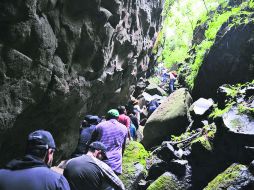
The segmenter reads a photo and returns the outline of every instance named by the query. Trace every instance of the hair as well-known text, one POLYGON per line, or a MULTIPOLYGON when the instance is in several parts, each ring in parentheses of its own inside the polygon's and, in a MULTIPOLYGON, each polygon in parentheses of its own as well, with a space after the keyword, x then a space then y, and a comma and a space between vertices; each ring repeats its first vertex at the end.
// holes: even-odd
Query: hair
POLYGON ((28 154, 38 157, 42 159, 44 158, 47 152, 47 149, 43 148, 39 148, 34 146, 28 146, 26 150, 26 154, 28 154))
POLYGON ((96 149, 92 147, 90 147, 89 146, 88 151, 94 153, 96 149))
POLYGON ((118 106, 117 110, 119 111, 119 114, 124 114, 126 109, 125 106, 118 106))

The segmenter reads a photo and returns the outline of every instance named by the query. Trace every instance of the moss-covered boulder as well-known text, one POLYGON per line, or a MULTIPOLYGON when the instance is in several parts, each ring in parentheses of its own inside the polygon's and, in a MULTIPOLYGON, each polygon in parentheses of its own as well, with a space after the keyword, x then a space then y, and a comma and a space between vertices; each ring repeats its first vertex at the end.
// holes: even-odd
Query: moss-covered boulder
POLYGON ((149 118, 145 126, 143 134, 144 134, 144 138, 142 142, 146 148, 150 148, 154 146, 158 145, 163 141, 169 139, 171 135, 179 135, 184 132, 189 124, 189 113, 188 109, 192 102, 192 99, 187 89, 183 88, 178 90, 177 90, 166 99, 161 104, 149 118))
POLYGON ((204 190, 211 190, 238 189, 254 189, 254 176, 251 174, 246 166, 239 164, 233 164, 209 183, 207 187, 204 188, 204 190))
POLYGON ((175 176, 168 172, 167 172, 162 175, 149 186, 147 190, 183 190, 188 188, 184 188, 184 184, 177 180, 175 176))
POLYGON ((206 22, 206 31, 204 32, 205 38, 196 48, 197 55, 191 67, 192 68, 192 72, 187 78, 194 81, 192 84, 190 81, 190 85, 193 85, 193 89, 192 94, 194 99, 201 97, 210 98, 210 97, 215 98, 217 89, 221 84, 232 84, 248 82, 253 79, 253 48, 254 43, 253 38, 254 24, 252 19, 254 7, 253 6, 253 1, 233 1, 238 3, 232 6, 225 4, 226 2, 230 3, 230 1, 222 1, 225 5, 220 7, 222 8, 209 16, 211 17, 206 22))
POLYGON ((144 149, 143 145, 135 141, 130 141, 125 150, 123 158, 123 172, 120 178, 123 182, 127 190, 133 190, 137 189, 137 184, 142 177, 143 177, 146 172, 145 168, 146 164, 146 158, 150 157, 149 156, 149 153, 144 149))

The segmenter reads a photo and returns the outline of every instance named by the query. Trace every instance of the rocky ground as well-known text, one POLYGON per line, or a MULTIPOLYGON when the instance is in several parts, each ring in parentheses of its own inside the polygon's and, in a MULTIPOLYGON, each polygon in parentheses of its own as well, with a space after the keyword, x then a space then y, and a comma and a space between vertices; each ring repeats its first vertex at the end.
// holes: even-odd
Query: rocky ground
POLYGON ((125 155, 128 159, 124 159, 124 163, 128 165, 124 171, 124 176, 131 175, 135 179, 128 179, 122 178, 128 189, 146 189, 151 190, 155 189, 182 190, 188 189, 193 190, 204 189, 208 190, 227 189, 241 189, 252 190, 254 187, 254 174, 253 170, 254 148, 253 132, 254 122, 254 80, 253 82, 234 86, 227 85, 221 86, 218 91, 216 104, 212 99, 207 99, 201 98, 193 103, 190 95, 186 89, 180 89, 176 91, 164 100, 159 107, 149 118, 144 128, 144 137, 141 143, 149 150, 149 154, 143 153, 144 149, 140 147, 143 151, 133 153, 127 151, 125 155), (137 162, 130 159, 134 155, 141 159, 137 162), (133 168, 129 174, 128 168, 133 168))

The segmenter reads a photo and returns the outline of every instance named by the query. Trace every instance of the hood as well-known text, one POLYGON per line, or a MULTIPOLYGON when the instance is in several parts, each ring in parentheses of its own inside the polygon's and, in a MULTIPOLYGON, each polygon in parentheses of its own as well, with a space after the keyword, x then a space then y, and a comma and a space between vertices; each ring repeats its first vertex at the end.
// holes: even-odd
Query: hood
POLYGON ((16 159, 11 161, 7 164, 5 168, 7 169, 14 170, 18 170, 30 168, 37 167, 48 167, 45 163, 38 158, 34 156, 30 155, 27 155, 25 156, 21 159, 20 160, 16 160, 16 159))

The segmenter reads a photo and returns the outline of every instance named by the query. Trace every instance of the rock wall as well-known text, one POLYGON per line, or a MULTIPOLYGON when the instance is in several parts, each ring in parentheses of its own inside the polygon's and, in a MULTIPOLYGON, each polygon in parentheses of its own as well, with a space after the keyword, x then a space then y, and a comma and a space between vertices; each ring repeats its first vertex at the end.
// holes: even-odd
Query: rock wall
POLYGON ((0 148, 1 154, 0 165, 10 159, 23 153, 27 134, 33 130, 41 128, 52 132, 58 146, 57 159, 68 156, 77 144, 79 121, 85 113, 92 113, 103 114, 106 109, 126 101, 138 78, 144 74, 148 67, 149 57, 155 34, 159 28, 161 20, 162 1, 140 0, 47 0, 42 1, 32 0, 1 0, 0 5, 0 105, 0 148))

